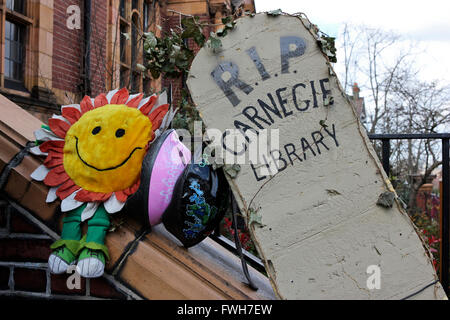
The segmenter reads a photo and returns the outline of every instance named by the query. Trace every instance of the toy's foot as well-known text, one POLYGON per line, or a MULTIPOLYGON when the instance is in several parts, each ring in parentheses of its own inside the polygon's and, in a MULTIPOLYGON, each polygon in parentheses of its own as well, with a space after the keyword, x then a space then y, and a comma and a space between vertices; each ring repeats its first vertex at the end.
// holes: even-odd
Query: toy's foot
POLYGON ((93 250, 86 247, 80 254, 78 259, 77 270, 80 275, 86 278, 96 278, 102 276, 104 272, 105 262, 105 256, 102 251, 98 250, 93 250))
POLYGON ((63 246, 54 250, 52 254, 50 256, 48 261, 48 265, 51 272, 51 273, 56 274, 61 274, 66 272, 69 266, 75 263, 76 259, 75 255, 73 255, 71 251, 65 247, 63 246))

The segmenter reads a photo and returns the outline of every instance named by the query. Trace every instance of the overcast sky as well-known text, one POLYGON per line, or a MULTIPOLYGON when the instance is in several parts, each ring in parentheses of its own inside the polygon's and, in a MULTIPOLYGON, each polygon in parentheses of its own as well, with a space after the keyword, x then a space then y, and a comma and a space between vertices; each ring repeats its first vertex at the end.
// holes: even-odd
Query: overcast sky
POLYGON ((279 8, 288 13, 304 12, 311 21, 319 26, 322 31, 333 36, 338 36, 343 22, 358 24, 363 24, 374 27, 378 27, 387 31, 393 31, 408 39, 415 40, 420 47, 422 53, 417 61, 424 77, 430 80, 438 79, 450 84, 450 0, 428 0, 424 1, 410 0, 378 0, 374 1, 340 0, 312 0, 308 1, 288 0, 254 0, 257 12, 269 11, 279 8))

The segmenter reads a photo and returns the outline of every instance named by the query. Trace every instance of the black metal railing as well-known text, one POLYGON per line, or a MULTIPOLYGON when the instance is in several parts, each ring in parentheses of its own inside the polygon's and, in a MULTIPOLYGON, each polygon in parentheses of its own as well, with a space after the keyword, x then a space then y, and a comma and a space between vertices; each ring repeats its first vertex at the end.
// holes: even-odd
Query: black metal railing
POLYGON ((449 255, 450 253, 450 237, 449 233, 450 223, 450 171, 449 167, 450 163, 449 154, 449 147, 450 133, 434 133, 432 134, 370 134, 369 137, 372 140, 381 140, 382 146, 382 163, 385 171, 389 176, 390 168, 390 140, 397 140, 436 139, 441 140, 442 146, 442 192, 440 196, 440 203, 442 211, 441 228, 442 232, 441 245, 441 266, 440 281, 447 295, 450 295, 449 281, 450 265, 449 255))

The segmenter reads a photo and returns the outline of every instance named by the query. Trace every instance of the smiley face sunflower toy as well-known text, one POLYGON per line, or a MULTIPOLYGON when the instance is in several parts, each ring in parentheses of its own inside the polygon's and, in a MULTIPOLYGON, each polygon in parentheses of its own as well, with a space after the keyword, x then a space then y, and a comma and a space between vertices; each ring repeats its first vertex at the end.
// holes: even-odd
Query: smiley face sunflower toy
POLYGON ((144 99, 142 94, 130 95, 124 88, 100 95, 93 99, 87 96, 78 104, 62 106, 62 115, 54 115, 45 126, 35 132, 36 139, 40 145, 32 150, 35 154, 45 155, 46 159, 41 166, 36 169, 31 176, 34 180, 43 181, 50 189, 46 201, 51 202, 61 198, 61 211, 66 213, 64 217, 61 238, 51 245, 52 253, 49 258, 48 265, 52 273, 59 274, 66 272, 68 267, 76 263, 78 272, 86 278, 100 277, 104 273, 105 262, 109 257, 108 250, 104 243, 106 232, 110 225, 109 214, 119 212, 124 206, 128 197, 134 194, 139 187, 142 162, 152 141, 167 127, 175 112, 168 112, 169 107, 164 96, 153 95, 144 99), (81 223, 86 221, 88 226, 86 235, 82 236, 81 223))

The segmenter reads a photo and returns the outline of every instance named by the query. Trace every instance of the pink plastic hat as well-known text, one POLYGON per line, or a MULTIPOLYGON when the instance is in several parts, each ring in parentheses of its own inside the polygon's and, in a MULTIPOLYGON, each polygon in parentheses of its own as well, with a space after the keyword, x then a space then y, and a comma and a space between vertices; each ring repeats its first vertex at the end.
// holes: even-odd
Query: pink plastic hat
POLYGON ((154 226, 160 223, 162 215, 168 206, 171 200, 174 187, 178 179, 191 159, 191 154, 189 150, 179 139, 177 132, 174 130, 167 130, 150 146, 148 157, 146 157, 150 174, 148 192, 148 213, 150 225, 154 226))

